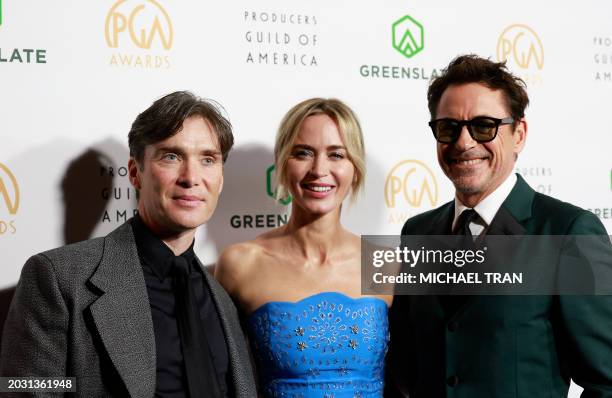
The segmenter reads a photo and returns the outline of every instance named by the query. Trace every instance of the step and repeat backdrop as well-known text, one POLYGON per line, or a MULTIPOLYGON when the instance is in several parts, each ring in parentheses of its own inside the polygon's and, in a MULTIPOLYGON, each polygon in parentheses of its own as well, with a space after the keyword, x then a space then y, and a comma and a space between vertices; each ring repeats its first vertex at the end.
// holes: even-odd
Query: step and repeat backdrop
POLYGON ((612 3, 593 1, 558 6, 553 10, 530 1, 514 1, 511 7, 491 7, 488 1, 457 2, 391 1, 376 4, 364 1, 234 1, 223 5, 202 0, 114 0, 78 1, 0 0, 0 254, 0 287, 13 287, 26 258, 39 251, 91 237, 104 235, 128 219, 136 207, 136 193, 127 179, 127 134, 134 117, 162 95, 177 90, 187 90, 222 103, 235 129, 236 145, 225 167, 225 187, 215 216, 199 233, 196 248, 203 261, 213 264, 219 251, 228 244, 247 239, 286 222, 291 203, 274 202, 273 140, 281 117, 295 103, 312 96, 337 97, 347 102, 357 113, 363 126, 367 150, 367 176, 365 192, 355 204, 345 206, 343 217, 347 227, 359 234, 397 234, 406 218, 440 205, 453 198, 453 189, 437 164, 434 140, 427 125, 426 89, 429 81, 457 54, 474 53, 496 60, 506 60, 511 70, 527 81, 531 104, 527 111, 529 131, 526 149, 519 158, 516 169, 536 190, 576 204, 595 213, 612 233, 612 124, 609 120, 612 98, 612 3))
POLYGON ((221 102, 235 129, 236 145, 225 167, 225 186, 216 215, 198 234, 197 249, 202 260, 213 264, 219 251, 230 243, 247 239, 286 222, 290 204, 274 202, 273 139, 281 117, 294 104, 312 96, 337 97, 347 102, 357 113, 363 126, 367 150, 367 176, 365 192, 355 204, 345 206, 343 217, 347 227, 359 234, 397 234, 406 218, 440 205, 453 198, 453 188, 437 165, 434 140, 427 125, 426 91, 428 83, 456 54, 475 53, 496 60, 506 60, 511 70, 527 81, 531 104, 527 113, 529 132, 526 148, 515 168, 536 190, 576 204, 595 213, 612 233, 612 124, 609 120, 612 97, 612 4, 595 0, 556 6, 554 10, 530 1, 514 1, 512 7, 491 8, 489 1, 474 1, 460 5, 456 2, 390 1, 374 5, 365 1, 235 1, 224 4, 192 0, 112 0, 80 1, 0 0, 0 26, 0 286, 14 286, 24 261, 33 253, 68 243, 106 234, 134 214, 136 193, 127 180, 127 133, 136 115, 165 93, 186 89, 221 102))
POLYGON ((215 216, 198 234, 196 249, 204 262, 213 264, 220 249, 231 243, 251 238, 286 221, 291 204, 274 202, 273 140, 280 120, 289 107, 312 96, 338 97, 354 108, 363 125, 367 150, 367 176, 365 192, 355 204, 344 206, 344 224, 358 234, 397 234, 407 218, 445 203, 453 197, 453 188, 436 163, 435 142, 427 125, 426 89, 429 81, 457 54, 470 53, 506 61, 511 70, 527 81, 531 104, 526 113, 530 129, 526 148, 515 168, 537 190, 594 211, 612 234, 612 124, 609 120, 612 98, 612 4, 595 0, 556 6, 554 10, 530 1, 514 1, 512 7, 492 8, 487 1, 457 2, 387 1, 376 5, 365 1, 235 1, 224 4, 199 0, 110 0, 80 1, 0 0, 0 254, 0 287, 13 287, 25 260, 34 253, 71 242, 104 235, 128 219, 136 207, 136 193, 127 180, 127 133, 135 116, 162 95, 179 89, 221 102, 235 129, 236 144, 225 167, 225 187, 215 216))
POLYGON ((0 0, 0 288, 9 293, 14 286, 24 261, 35 252, 108 233, 133 215, 137 197, 127 178, 127 134, 134 117, 162 95, 178 90, 187 90, 222 103, 235 129, 236 144, 225 167, 225 187, 215 216, 198 233, 196 249, 201 259, 211 265, 225 245, 250 238, 286 222, 291 204, 274 202, 273 140, 281 117, 295 103, 313 96, 336 97, 348 103, 357 113, 364 129, 367 152, 366 190, 356 203, 344 206, 345 225, 357 234, 396 234, 407 218, 452 200, 454 190, 437 165, 434 140, 427 125, 426 89, 429 81, 455 56, 469 52, 507 62, 510 69, 527 81, 531 104, 527 111, 529 130, 527 145, 515 168, 537 190, 593 211, 612 234, 612 124, 609 119, 612 97, 612 3, 590 0, 552 5, 530 1, 514 1, 511 6, 492 7, 489 1, 384 1, 235 1, 223 3, 200 0, 106 0, 84 1, 0 0))

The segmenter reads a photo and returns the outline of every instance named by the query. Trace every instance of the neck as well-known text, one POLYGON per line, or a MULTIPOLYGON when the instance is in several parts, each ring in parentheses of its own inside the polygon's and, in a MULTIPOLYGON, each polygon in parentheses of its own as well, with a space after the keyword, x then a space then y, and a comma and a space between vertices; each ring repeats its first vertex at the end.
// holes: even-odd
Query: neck
POLYGON ((464 205, 469 208, 473 208, 485 198, 489 195, 481 192, 477 193, 469 193, 456 191, 456 195, 457 199, 464 205))
POLYGON ((153 234, 157 237, 177 256, 185 252, 191 245, 195 237, 195 229, 191 229, 179 232, 170 230, 161 226, 160 224, 155 222, 144 213, 138 212, 142 221, 153 234))
POLYGON ((511 168, 504 173, 504 176, 493 185, 487 187, 476 192, 462 191, 456 190, 456 198, 464 205, 470 208, 474 208, 476 206, 498 189, 504 184, 510 176, 512 172, 511 168))
POLYGON ((289 234, 293 244, 305 259, 313 261, 319 265, 326 262, 334 250, 340 247, 340 243, 345 232, 346 232, 340 223, 340 210, 323 215, 316 215, 308 214, 294 207, 289 221, 284 230, 289 234))
POLYGON ((195 230, 191 230, 175 236, 160 238, 171 250, 177 256, 185 252, 191 245, 195 237, 195 230))

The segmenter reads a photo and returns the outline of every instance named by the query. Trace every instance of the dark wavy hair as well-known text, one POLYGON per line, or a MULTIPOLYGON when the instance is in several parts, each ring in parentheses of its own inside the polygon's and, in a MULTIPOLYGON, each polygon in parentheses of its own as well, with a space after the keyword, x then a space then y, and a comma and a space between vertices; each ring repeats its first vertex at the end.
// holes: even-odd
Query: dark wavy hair
POLYGON ((187 91, 176 91, 157 100, 147 109, 138 115, 131 127, 128 137, 130 155, 138 162, 142 162, 146 146, 160 142, 178 133, 181 129, 184 121, 189 117, 198 116, 209 122, 218 139, 224 163, 234 142, 232 127, 228 119, 221 114, 221 106, 214 101, 200 98, 187 91))
POLYGON ((516 124, 524 116, 525 110, 529 103, 525 82, 520 78, 510 73, 506 66, 506 62, 497 63, 473 54, 459 56, 452 60, 447 67, 443 70, 441 75, 433 79, 429 86, 427 95, 429 112, 433 121, 436 117, 437 108, 444 91, 450 86, 471 83, 480 83, 493 90, 502 90, 508 109, 516 124))

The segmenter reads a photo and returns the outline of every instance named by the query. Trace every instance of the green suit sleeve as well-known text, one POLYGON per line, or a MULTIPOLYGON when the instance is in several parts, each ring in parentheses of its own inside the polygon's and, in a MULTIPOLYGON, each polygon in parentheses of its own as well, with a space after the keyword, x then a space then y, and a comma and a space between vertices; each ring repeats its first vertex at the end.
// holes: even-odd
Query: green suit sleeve
MULTIPOLYGON (((564 355, 570 375, 574 382, 584 388, 583 397, 595 398, 612 397, 612 295, 593 295, 589 296, 569 295, 560 295, 558 301, 558 336, 560 336, 560 348, 565 351, 564 355)), ((593 238, 597 235, 602 239, 595 239, 602 245, 608 245, 602 249, 610 251, 610 241, 604 227, 598 219, 590 213, 584 211, 575 219, 566 235, 588 235, 593 238)), ((580 247, 573 246, 565 249, 567 251, 581 251, 580 247)), ((584 257, 589 258, 588 254, 583 253, 584 257)))

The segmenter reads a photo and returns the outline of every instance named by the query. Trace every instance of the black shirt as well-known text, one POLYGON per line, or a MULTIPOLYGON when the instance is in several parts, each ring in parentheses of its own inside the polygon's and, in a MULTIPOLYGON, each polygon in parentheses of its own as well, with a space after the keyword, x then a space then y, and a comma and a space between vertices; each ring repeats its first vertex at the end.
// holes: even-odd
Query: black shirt
MULTIPOLYGON (((132 227, 149 297, 156 345, 156 397, 187 397, 187 384, 182 351, 175 310, 175 299, 170 271, 174 253, 158 238, 149 230, 137 214, 132 220, 132 227)), ((210 295, 210 291, 194 252, 192 244, 181 256, 187 259, 190 266, 190 279, 195 291, 200 314, 213 356, 213 362, 222 392, 227 397, 228 357, 227 346, 217 311, 210 295)))

